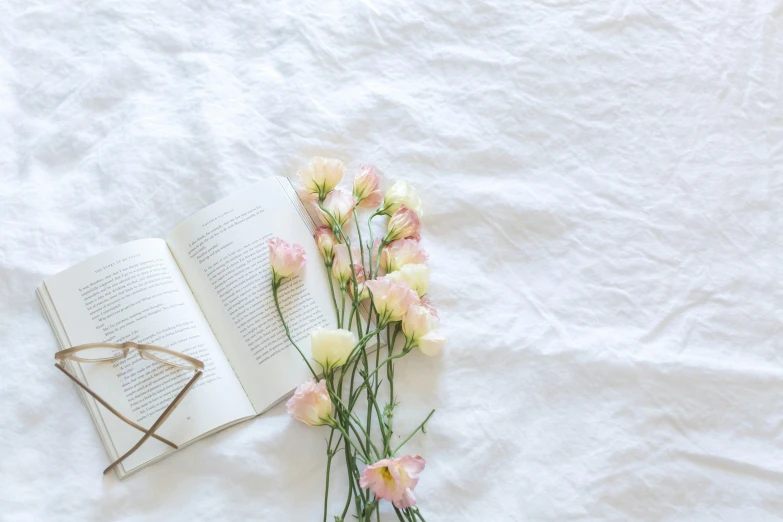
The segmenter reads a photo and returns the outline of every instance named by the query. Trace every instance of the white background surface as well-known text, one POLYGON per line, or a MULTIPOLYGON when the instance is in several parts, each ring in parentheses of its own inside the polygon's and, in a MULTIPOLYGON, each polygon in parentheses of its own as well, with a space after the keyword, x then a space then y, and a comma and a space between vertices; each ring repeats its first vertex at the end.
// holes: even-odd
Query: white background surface
POLYGON ((783 3, 770 1, 679 2, 599 1, 266 2, 4 1, 0 21, 0 329, 0 518, 7 520, 320 520, 324 435, 289 420, 282 407, 185 450, 123 482, 100 476, 107 458, 73 385, 51 366, 55 343, 34 299, 33 289, 46 276, 111 247, 136 238, 162 235, 192 212, 267 175, 292 174, 313 154, 377 164, 386 175, 415 182, 428 204, 424 232, 434 274, 431 293, 451 340, 442 358, 409 357, 398 366, 399 430, 414 426, 431 407, 438 409, 427 434, 409 446, 428 460, 416 494, 428 521, 779 520, 783 515, 783 420, 781 210, 783 162, 783 3))

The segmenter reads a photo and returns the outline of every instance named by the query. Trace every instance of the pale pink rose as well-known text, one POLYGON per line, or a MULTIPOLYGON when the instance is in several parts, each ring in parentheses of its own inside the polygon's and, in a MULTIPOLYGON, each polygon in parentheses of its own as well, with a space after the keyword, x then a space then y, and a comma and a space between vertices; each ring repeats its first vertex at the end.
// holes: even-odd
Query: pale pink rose
POLYGON ((360 254, 359 250, 355 247, 350 250, 354 260, 353 267, 354 272, 351 272, 351 258, 349 255, 348 247, 344 244, 336 244, 334 247, 335 254, 332 269, 333 276, 342 284, 352 280, 355 272, 357 277, 357 282, 363 282, 365 277, 363 268, 361 264, 355 261, 359 259, 360 254))
POLYGON ((306 261, 304 248, 296 244, 290 244, 279 238, 274 238, 268 241, 270 258, 270 263, 273 273, 274 281, 278 282, 282 279, 296 275, 305 265, 306 261))
POLYGON ((388 223, 387 232, 383 242, 387 244, 395 240, 402 238, 411 238, 416 240, 420 240, 420 221, 417 214, 403 205, 393 214, 388 223))
POLYGON ((366 166, 362 165, 354 181, 353 188, 353 194, 357 201, 357 205, 364 208, 376 208, 383 202, 383 193, 379 189, 380 177, 377 169, 373 166, 366 166))
POLYGON ((334 257, 334 247, 338 242, 330 227, 324 226, 318 226, 314 235, 318 249, 326 262, 331 263, 334 257))
POLYGON ((406 509, 414 506, 416 501, 413 491, 418 482, 418 475, 424 470, 426 462, 422 457, 406 455, 398 458, 384 459, 366 467, 361 474, 360 487, 372 490, 377 499, 382 499, 390 501, 399 509, 406 509))
POLYGON ((323 212, 316 202, 314 205, 319 216, 323 223, 333 228, 338 224, 341 228, 350 220, 354 208, 356 204, 356 199, 351 195, 341 190, 333 190, 327 196, 322 205, 327 212, 323 212))
POLYGON ((419 296, 406 283, 379 278, 379 279, 366 281, 365 284, 372 294, 372 300, 377 312, 380 314, 381 318, 379 326, 384 326, 389 322, 400 321, 411 306, 420 304, 419 296))
POLYGON ((425 264, 428 259, 428 255, 421 247, 418 241, 411 239, 397 239, 384 247, 382 251, 380 263, 385 272, 389 273, 399 269, 403 266, 410 264, 425 264))
POLYGON ((326 381, 322 380, 317 383, 311 379, 297 387, 292 397, 287 401, 286 405, 288 413, 295 419, 312 426, 316 426, 333 423, 332 416, 333 406, 326 387, 326 381))
POLYGON ((341 180, 344 174, 344 166, 342 162, 336 159, 325 158, 321 157, 314 157, 308 166, 298 172, 301 185, 299 192, 300 198, 307 199, 312 199, 317 198, 322 201, 330 191, 332 191, 341 180))
POLYGON ((411 306, 402 321, 403 331, 407 341, 418 347, 423 354, 430 356, 438 355, 441 351, 447 339, 438 332, 438 319, 433 307, 427 303, 427 305, 418 305, 411 306))
POLYGON ((407 340, 414 342, 425 335, 438 329, 438 318, 426 307, 422 305, 413 305, 408 310, 402 320, 402 325, 403 331, 407 340))
POLYGON ((421 305, 427 308, 430 312, 435 318, 439 318, 439 316, 436 309, 432 304, 428 297, 421 297, 421 305))

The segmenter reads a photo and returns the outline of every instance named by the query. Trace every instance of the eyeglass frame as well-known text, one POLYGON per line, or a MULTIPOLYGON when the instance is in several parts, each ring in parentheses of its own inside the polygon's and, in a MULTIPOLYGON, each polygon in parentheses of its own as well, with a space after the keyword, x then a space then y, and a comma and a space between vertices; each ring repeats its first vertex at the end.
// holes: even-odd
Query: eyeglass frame
POLYGON ((139 448, 150 436, 178 450, 176 444, 154 433, 167 419, 193 385, 203 374, 205 366, 203 362, 180 352, 156 345, 138 344, 134 342, 118 343, 91 343, 80 345, 62 350, 55 353, 56 367, 65 374, 97 401, 125 423, 144 433, 143 437, 127 452, 112 463, 103 471, 104 475, 116 467, 139 448), (132 349, 137 350, 142 359, 160 363, 173 368, 195 371, 195 374, 148 430, 123 415, 109 404, 86 384, 82 382, 66 368, 64 361, 68 360, 81 363, 115 362, 126 358, 132 349), (92 348, 106 348, 122 350, 116 356, 97 359, 83 359, 74 354, 92 348), (149 353, 157 351, 168 354, 188 362, 193 366, 178 365, 159 358, 149 353))

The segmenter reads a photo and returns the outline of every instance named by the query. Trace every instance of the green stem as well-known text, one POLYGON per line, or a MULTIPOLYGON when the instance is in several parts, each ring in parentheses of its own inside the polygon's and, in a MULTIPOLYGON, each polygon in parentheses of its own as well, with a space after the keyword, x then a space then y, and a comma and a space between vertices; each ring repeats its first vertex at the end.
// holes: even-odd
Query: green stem
POLYGON ((368 448, 367 453, 369 453, 370 446, 374 451, 380 461, 380 453, 369 437, 369 435, 363 428, 359 419, 354 416, 345 404, 340 397, 336 396, 333 391, 327 386, 329 392, 332 399, 336 401, 341 406, 342 406, 348 417, 346 424, 360 437, 359 433, 356 432, 355 424, 360 429, 361 429, 368 441, 368 448), (353 420, 354 424, 353 424, 349 421, 353 420))
POLYGON ((395 506, 394 505, 394 510, 400 522, 405 522, 405 521, 402 516, 401 511, 395 506))
MULTIPOLYGON (((351 265, 351 272, 353 287, 352 304, 352 308, 358 311, 358 307, 360 306, 358 287, 358 282, 354 268, 354 264, 350 239, 347 235, 343 235, 343 238, 347 247, 348 247, 349 261, 351 265)), ((357 314, 357 331, 360 338, 363 334, 362 331, 362 326, 360 318, 360 314, 357 314)))
POLYGON ((340 319, 335 292, 334 291, 332 274, 331 273, 332 263, 325 263, 327 271, 327 276, 329 283, 330 290, 335 310, 337 322, 339 323, 340 319))
POLYGON ((339 423, 334 426, 341 432, 344 438, 354 449, 358 451, 358 454, 365 464, 371 464, 370 460, 364 452, 360 445, 357 445, 350 437, 346 431, 339 423))
MULTIPOLYGON (((372 258, 372 246, 374 242, 372 226, 372 219, 380 214, 377 211, 370 215, 367 222, 369 231, 370 240, 368 246, 368 254, 369 274, 368 279, 373 279, 372 258)), ((377 272, 375 275, 377 276, 377 272)))
POLYGON ((328 510, 328 500, 330 480, 330 474, 331 462, 334 454, 332 451, 331 446, 335 429, 331 429, 327 450, 326 482, 325 488, 324 509, 324 517, 322 521, 327 522, 328 510))
POLYGON ((385 245, 386 247, 386 243, 382 240, 379 245, 377 253, 375 272, 376 276, 379 271, 381 255, 382 250, 385 245))
POLYGON ((287 337, 291 343, 296 349, 304 361, 311 372, 314 379, 318 379, 316 373, 301 350, 291 337, 289 329, 285 321, 279 304, 278 291, 280 285, 280 281, 273 281, 273 295, 276 308, 279 316, 284 328, 287 337))
POLYGON ((358 214, 356 209, 354 206, 353 212, 355 224, 359 241, 360 247, 361 260, 362 266, 365 266, 364 253, 362 238, 359 221, 358 218, 358 214))
POLYGON ((382 366, 386 364, 395 359, 401 358, 409 353, 411 349, 406 347, 400 354, 394 355, 387 358, 381 362, 379 366, 374 369, 370 374, 368 374, 365 380, 365 384, 369 385, 368 379, 373 375, 379 371, 382 366))
POLYGON ((426 423, 431 417, 435 412, 434 408, 430 413, 420 425, 401 443, 394 450, 391 455, 393 457, 419 430, 423 430, 426 423))
POLYGON ((342 315, 339 321, 338 327, 340 328, 344 325, 345 311, 345 303, 346 289, 344 284, 341 284, 341 301, 342 315))

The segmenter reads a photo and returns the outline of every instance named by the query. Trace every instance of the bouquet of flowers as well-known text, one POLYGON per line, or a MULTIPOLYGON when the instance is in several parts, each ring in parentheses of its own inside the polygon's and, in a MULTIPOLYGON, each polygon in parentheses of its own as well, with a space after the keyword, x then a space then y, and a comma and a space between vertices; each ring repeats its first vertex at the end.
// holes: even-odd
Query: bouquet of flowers
POLYGON ((312 379, 299 386, 287 404, 288 412, 296 419, 309 425, 329 427, 324 506, 324 522, 327 518, 330 475, 333 459, 342 448, 349 484, 346 502, 341 514, 333 517, 336 522, 344 521, 352 504, 358 521, 380 520, 379 501, 390 501, 399 520, 412 522, 425 520, 416 504, 414 490, 426 461, 418 455, 400 455, 401 448, 419 431, 423 431, 434 410, 405 439, 395 435, 393 421, 397 403, 394 391, 395 360, 405 357, 416 347, 426 355, 438 355, 446 341, 438 331, 438 315, 426 296, 429 279, 426 254, 419 244, 420 234, 421 203, 415 189, 405 182, 397 182, 384 195, 380 188, 380 175, 374 167, 361 167, 353 182, 352 194, 336 188, 344 176, 344 164, 336 159, 314 158, 307 168, 300 171, 299 197, 307 204, 311 204, 323 223, 316 231, 315 237, 329 279, 338 328, 334 330, 316 330, 310 333, 313 365, 304 355, 292 338, 279 305, 278 293, 286 278, 296 275, 305 262, 304 249, 276 237, 269 242, 273 293, 278 313, 289 340, 299 353, 312 374, 312 379), (389 217, 382 237, 374 238, 375 218, 389 217), (369 212, 364 237, 359 217, 360 209, 369 212), (368 344, 376 348, 374 355, 366 353, 368 344), (381 354, 382 338, 386 340, 387 350, 381 354))

